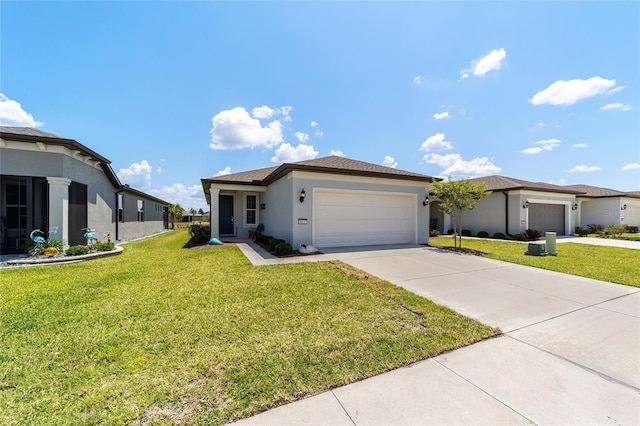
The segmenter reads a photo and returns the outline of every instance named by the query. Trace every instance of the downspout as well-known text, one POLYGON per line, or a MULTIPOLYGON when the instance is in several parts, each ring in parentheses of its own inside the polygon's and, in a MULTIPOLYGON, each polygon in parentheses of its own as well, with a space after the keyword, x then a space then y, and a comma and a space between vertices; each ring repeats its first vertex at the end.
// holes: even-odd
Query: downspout
POLYGON ((507 191, 502 191, 505 196, 505 235, 512 237, 513 237, 513 235, 509 233, 509 205, 508 201, 509 192, 507 191))

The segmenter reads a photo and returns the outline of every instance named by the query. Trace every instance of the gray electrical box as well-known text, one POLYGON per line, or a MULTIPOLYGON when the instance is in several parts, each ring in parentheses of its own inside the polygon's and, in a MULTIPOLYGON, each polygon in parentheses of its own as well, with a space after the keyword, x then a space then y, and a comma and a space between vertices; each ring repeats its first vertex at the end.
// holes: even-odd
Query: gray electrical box
POLYGON ((549 254, 546 251, 546 247, 544 243, 529 243, 528 245, 528 249, 525 253, 525 255, 538 256, 545 256, 549 254))

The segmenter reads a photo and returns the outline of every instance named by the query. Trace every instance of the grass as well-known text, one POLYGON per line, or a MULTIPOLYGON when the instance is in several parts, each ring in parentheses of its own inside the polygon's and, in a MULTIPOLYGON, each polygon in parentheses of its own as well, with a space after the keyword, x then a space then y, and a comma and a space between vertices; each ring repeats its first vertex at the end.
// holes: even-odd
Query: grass
POLYGON ((212 249, 183 249, 189 238, 186 231, 182 230, 128 244, 121 255, 78 264, 2 269, 0 279, 0 424, 75 424, 221 424, 395 368, 498 334, 500 332, 339 262, 314 263, 253 267, 236 247, 212 249))
MULTIPOLYGON (((486 239, 468 238, 462 238, 462 247, 483 252, 485 257, 512 263, 536 267, 579 276, 621 284, 640 287, 640 250, 634 249, 590 245, 574 243, 557 243, 556 248, 557 256, 524 256, 528 243, 524 242, 506 241, 486 239)), ((431 246, 440 246, 453 247, 453 238, 449 236, 428 239, 431 246)))

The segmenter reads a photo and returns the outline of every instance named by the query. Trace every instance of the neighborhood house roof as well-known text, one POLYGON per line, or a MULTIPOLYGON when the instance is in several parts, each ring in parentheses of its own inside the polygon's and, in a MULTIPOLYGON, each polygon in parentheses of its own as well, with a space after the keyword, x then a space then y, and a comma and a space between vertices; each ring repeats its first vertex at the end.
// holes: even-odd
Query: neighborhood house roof
POLYGON ((480 183, 484 183, 487 189, 491 191, 510 190, 529 190, 551 192, 571 194, 581 194, 584 192, 580 190, 575 190, 568 187, 538 182, 532 182, 524 180, 506 177, 497 175, 469 179, 469 181, 476 184, 480 183))
POLYGON ((583 192, 582 197, 594 198, 613 197, 627 196, 632 193, 627 193, 611 189, 592 186, 588 185, 581 184, 577 185, 570 185, 565 187, 568 188, 583 192))
POLYGON ((39 130, 34 128, 24 127, 20 127, 0 126, 0 138, 13 141, 37 143, 40 142, 45 144, 63 146, 73 151, 77 151, 93 160, 98 162, 100 166, 109 180, 115 188, 148 198, 158 202, 158 203, 167 205, 170 203, 130 187, 121 183, 111 166, 111 161, 73 139, 64 138, 57 135, 39 130))

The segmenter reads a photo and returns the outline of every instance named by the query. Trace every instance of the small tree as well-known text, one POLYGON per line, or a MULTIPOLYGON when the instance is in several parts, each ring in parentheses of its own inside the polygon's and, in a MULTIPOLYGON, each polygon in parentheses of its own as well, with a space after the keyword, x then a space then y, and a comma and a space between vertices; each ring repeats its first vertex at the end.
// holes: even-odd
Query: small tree
POLYGON ((202 214, 201 215, 205 213, 201 207, 199 210, 198 208, 198 214, 202 214))
POLYGON ((172 229, 175 229, 174 223, 176 220, 180 220, 183 217, 184 213, 184 208, 182 207, 178 204, 170 204, 169 207, 169 214, 171 221, 172 229))
POLYGON ((440 201, 438 209, 442 212, 451 216, 454 233, 454 247, 461 247, 462 239, 461 231, 463 211, 472 210, 476 207, 478 201, 492 193, 486 189, 484 183, 474 184, 468 180, 452 181, 450 176, 448 182, 434 182, 431 194, 440 201), (457 237, 459 234, 459 244, 457 237))

